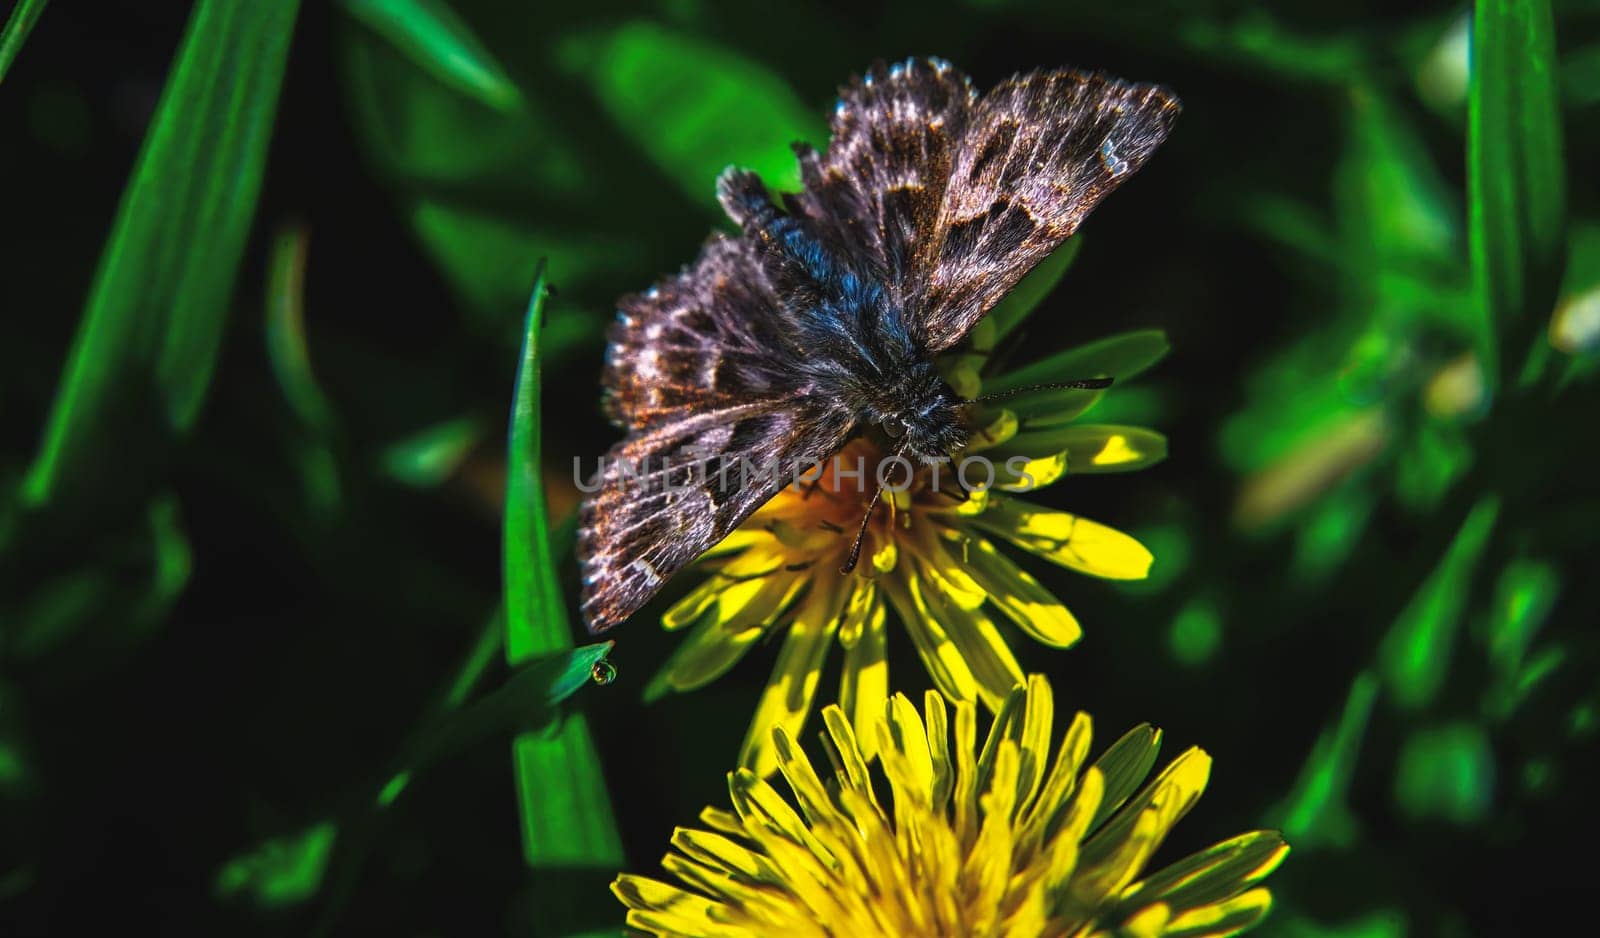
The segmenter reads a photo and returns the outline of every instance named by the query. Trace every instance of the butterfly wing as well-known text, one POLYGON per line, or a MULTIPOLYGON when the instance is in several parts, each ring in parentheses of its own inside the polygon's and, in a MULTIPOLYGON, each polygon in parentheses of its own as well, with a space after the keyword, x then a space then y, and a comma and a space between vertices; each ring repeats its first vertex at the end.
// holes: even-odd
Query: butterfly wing
POLYGON ((1168 134, 1180 108, 1176 99, 1161 86, 1127 83, 1096 74, 1065 70, 1021 76, 1004 82, 983 96, 971 112, 930 237, 919 246, 906 308, 913 311, 931 352, 954 346, 1030 270, 1068 238, 1101 200, 1141 167, 1168 134))
POLYGON ((842 89, 830 125, 830 142, 825 156, 804 144, 795 144, 805 190, 786 198, 791 213, 804 217, 839 257, 853 261, 888 291, 897 304, 903 302, 919 244, 932 232, 976 96, 968 79, 946 62, 931 59, 906 61, 889 68, 880 63, 842 89))
POLYGON ((1159 86, 1127 83, 1096 74, 1064 70, 1014 77, 978 98, 966 78, 943 61, 912 61, 887 69, 879 65, 843 90, 832 124, 833 137, 826 158, 800 147, 805 192, 789 203, 852 256, 865 258, 885 284, 930 354, 953 346, 1035 265, 1063 242, 1105 196, 1141 167, 1166 136, 1180 108, 1176 98, 1159 86))
POLYGON ((825 459, 842 446, 851 429, 848 416, 827 408, 796 385, 795 351, 783 329, 777 297, 753 247, 747 241, 714 236, 693 265, 649 291, 623 299, 612 333, 605 376, 608 413, 630 433, 611 450, 582 509, 578 548, 583 584, 581 611, 592 633, 624 621, 654 595, 668 578, 726 536, 793 477, 794 468, 825 459))

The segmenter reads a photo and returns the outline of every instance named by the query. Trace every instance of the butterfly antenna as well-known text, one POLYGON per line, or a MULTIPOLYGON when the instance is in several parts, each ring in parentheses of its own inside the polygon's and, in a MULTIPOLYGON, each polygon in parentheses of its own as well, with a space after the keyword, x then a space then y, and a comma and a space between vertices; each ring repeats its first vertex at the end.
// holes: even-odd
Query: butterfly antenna
POLYGON ((1109 377, 1084 379, 1061 382, 1034 384, 975 398, 969 403, 979 403, 1008 398, 1022 394, 1045 390, 1064 389, 1099 390, 1111 386, 1114 379, 1109 377))
MULTIPOLYGON (((841 574, 849 575, 858 564, 866 532, 883 493, 885 486, 880 475, 879 483, 865 511, 852 545, 847 561, 840 569, 841 574)), ((895 458, 903 457, 910 442, 905 440, 895 451, 895 458)), ((908 486, 911 478, 907 478, 908 486)), ((911 474, 914 478, 914 469, 911 474)))
POLYGON ((848 575, 854 570, 858 563, 863 545, 864 537, 870 522, 883 493, 884 487, 880 482, 863 516, 846 562, 840 569, 841 574, 848 575))

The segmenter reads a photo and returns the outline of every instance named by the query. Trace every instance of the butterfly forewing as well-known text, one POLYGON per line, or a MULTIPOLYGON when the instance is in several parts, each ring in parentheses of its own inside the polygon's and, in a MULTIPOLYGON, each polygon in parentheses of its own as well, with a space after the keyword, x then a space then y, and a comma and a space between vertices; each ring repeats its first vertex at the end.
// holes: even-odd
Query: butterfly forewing
POLYGON ((953 347, 1031 269, 1074 232, 1091 209, 1141 166, 1168 134, 1180 108, 1176 99, 1161 86, 1130 84, 1094 74, 1065 70, 1013 78, 984 95, 971 112, 935 221, 919 244, 907 289, 907 311, 921 328, 930 353, 953 347))
POLYGON ((609 452, 594 482, 598 487, 582 507, 578 550, 583 578, 582 615, 596 633, 627 618, 654 594, 667 579, 730 532, 785 484, 782 468, 822 460, 844 444, 849 427, 817 409, 823 403, 802 394, 778 301, 750 243, 718 236, 709 241, 697 262, 649 291, 623 299, 612 334, 606 369, 607 410, 630 434, 609 452))
POLYGON ((911 281, 910 265, 919 246, 933 230, 976 94, 967 78, 947 63, 934 60, 914 60, 888 68, 880 64, 842 89, 830 125, 830 140, 825 156, 805 144, 796 145, 805 190, 788 198, 791 210, 802 216, 848 260, 879 280, 896 300, 903 303, 903 290, 911 281))

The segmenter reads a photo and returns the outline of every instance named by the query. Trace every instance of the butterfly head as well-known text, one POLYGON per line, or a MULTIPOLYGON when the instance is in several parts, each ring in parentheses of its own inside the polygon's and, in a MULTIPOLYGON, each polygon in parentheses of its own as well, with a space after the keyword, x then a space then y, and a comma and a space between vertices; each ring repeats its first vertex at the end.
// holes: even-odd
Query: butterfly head
POLYGON ((870 412, 871 419, 892 448, 919 464, 923 459, 938 460, 959 452, 967 445, 969 435, 962 409, 965 403, 931 368, 909 381, 897 382, 886 390, 870 412))

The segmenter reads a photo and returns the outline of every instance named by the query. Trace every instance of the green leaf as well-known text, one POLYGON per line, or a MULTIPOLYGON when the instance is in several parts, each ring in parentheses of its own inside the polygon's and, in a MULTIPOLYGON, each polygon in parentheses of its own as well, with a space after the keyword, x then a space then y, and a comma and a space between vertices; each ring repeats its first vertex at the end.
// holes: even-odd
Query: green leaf
POLYGON ((1086 424, 1023 432, 985 455, 997 464, 1015 456, 1024 456, 1031 460, 1066 453, 1067 471, 1078 474, 1133 471, 1161 461, 1167 454, 1167 439, 1158 432, 1140 427, 1086 424))
POLYGON ((1547 619, 1561 590, 1561 577, 1551 564, 1519 558, 1507 565, 1498 578, 1494 603, 1489 620, 1488 647, 1490 659, 1497 671, 1513 675, 1520 669, 1535 636, 1547 619))
POLYGON ((309 234, 303 225, 280 231, 274 242, 268 280, 266 315, 266 340, 269 362, 287 401, 306 426, 319 433, 327 433, 333 426, 333 410, 313 375, 306 339, 304 315, 304 286, 309 234))
POLYGON ((1511 381, 1522 367, 1532 342, 1554 305, 1564 263, 1566 199, 1558 73, 1552 15, 1548 0, 1480 0, 1474 7, 1467 155, 1470 246, 1474 280, 1485 318, 1480 352, 1491 380, 1511 381))
MULTIPOLYGON (((637 265, 642 253, 638 244, 604 233, 532 227, 509 219, 426 199, 411 209, 410 220, 420 241, 436 261, 463 304, 480 315, 482 321, 497 334, 513 335, 517 330, 514 317, 505 315, 514 296, 520 301, 529 281, 535 278, 537 259, 546 257, 548 270, 565 287, 615 279, 637 265)), ((581 341, 599 336, 607 320, 570 311, 552 319, 552 334, 558 331, 562 341, 558 348, 547 337, 545 358, 552 358, 581 341)))
POLYGON ((1341 264, 1358 270, 1432 265, 1436 268, 1459 267, 1460 211, 1459 197, 1434 165, 1418 127, 1376 89, 1359 84, 1350 91, 1348 142, 1335 171, 1335 205, 1343 237, 1341 264))
POLYGON ((338 828, 331 822, 321 822, 297 834, 272 839, 245 854, 232 858, 219 869, 213 886, 218 897, 228 898, 248 893, 258 905, 271 908, 294 905, 312 897, 320 888, 338 837, 338 828))
POLYGON ((1275 920, 1275 933, 1287 938, 1406 938, 1408 933, 1406 916, 1401 910, 1390 908, 1381 908, 1368 914, 1333 924, 1327 924, 1304 917, 1290 918, 1280 923, 1275 920))
POLYGON ((1363 671, 1355 678, 1337 723, 1327 728, 1319 735, 1291 791, 1283 802, 1269 813, 1273 825, 1280 827, 1290 842, 1300 849, 1313 849, 1319 846, 1346 846, 1353 842, 1356 832, 1354 817, 1346 801, 1364 737, 1377 699, 1379 680, 1371 671, 1363 671))
POLYGON ((391 42, 421 67, 440 81, 497 110, 511 110, 522 104, 522 95, 505 70, 452 9, 438 0, 344 0, 343 5, 348 13, 391 42))
POLYGON ((1051 293, 1072 265, 1081 247, 1083 237, 1075 236, 1068 239, 1024 276, 1002 300, 985 316, 984 321, 992 324, 996 341, 1006 337, 1031 315, 1042 301, 1051 293))
POLYGON ((5 623, 6 654, 16 662, 30 662, 61 649, 78 654, 91 647, 124 648, 148 637, 164 624, 167 615, 186 589, 193 570, 193 551, 184 533, 178 500, 172 493, 162 493, 149 502, 144 531, 100 530, 101 545, 111 545, 119 558, 113 563, 85 563, 82 567, 30 584, 23 598, 0 606, 0 622, 5 623))
POLYGON ((0 31, 0 82, 3 82, 5 76, 49 0, 21 0, 13 8, 3 27, 0 31))
POLYGON ((618 831, 603 789, 591 787, 604 784, 595 744, 583 713, 569 714, 558 731, 546 736, 527 734, 514 741, 512 755, 522 827, 525 859, 530 867, 620 869, 625 860, 618 831))
POLYGON ((1104 776, 1103 797, 1088 828, 1090 836, 1137 790, 1147 777, 1159 754, 1163 732, 1147 724, 1142 724, 1130 730, 1109 747, 1093 764, 1104 776))
POLYGON ((545 498, 541 479, 540 430, 540 356, 539 339, 547 293, 543 261, 535 269, 533 289, 525 317, 524 338, 515 385, 508 435, 507 482, 502 538, 504 605, 507 613, 506 646, 507 660, 516 665, 538 651, 563 648, 571 645, 569 621, 557 578, 556 565, 550 547, 545 498))
MULTIPOLYGON (((1065 350, 984 382, 984 393, 993 394, 1038 384, 1099 377, 1111 377, 1120 382, 1129 380, 1151 367, 1165 355, 1170 348, 1163 330, 1139 330, 1120 334, 1065 350)), ((1069 392, 1055 391, 1039 393, 1062 395, 1069 392)), ((1018 400, 1025 400, 1026 396, 1019 396, 1018 400)))
MULTIPOLYGON (((571 647, 570 627, 556 572, 540 474, 540 332, 547 293, 541 264, 528 307, 508 435, 507 486, 502 543, 504 604, 507 616, 506 656, 513 665, 535 654, 571 647)), ((531 867, 592 867, 616 870, 624 859, 602 770, 586 721, 577 718, 564 721, 552 735, 522 735, 512 744, 525 858, 531 867)), ((588 680, 587 670, 578 680, 588 680)))
POLYGON ((151 418, 175 433, 186 431, 195 419, 210 379, 229 304, 234 278, 255 209, 297 2, 247 3, 199 0, 124 195, 94 281, 39 452, 25 480, 21 497, 27 505, 45 505, 68 476, 80 476, 99 466, 117 467, 120 444, 148 430, 151 418))
POLYGON ((583 77, 618 132, 634 142, 690 199, 711 209, 716 206, 714 178, 732 164, 756 171, 775 192, 800 189, 798 163, 789 145, 797 141, 824 142, 828 135, 822 119, 773 71, 724 47, 638 19, 608 31, 572 38, 561 46, 558 57, 563 69, 583 77))
POLYGON ((1373 519, 1377 495, 1367 487, 1352 485, 1335 489, 1316 502, 1296 531, 1293 564, 1293 577, 1303 582, 1318 582, 1333 574, 1351 558, 1373 519))
POLYGON ((594 668, 609 655, 614 642, 606 641, 540 655, 528 660, 503 685, 457 710, 448 708, 437 715, 426 729, 418 733, 408 752, 401 757, 399 772, 413 772, 439 759, 467 749, 495 735, 544 729, 557 718, 556 706, 593 680, 594 668))
POLYGON ((1485 731, 1474 724, 1460 723, 1452 725, 1415 731, 1405 742, 1400 753, 1394 786, 1394 798, 1402 813, 1413 819, 1438 818, 1460 826, 1468 826, 1482 821, 1490 809, 1495 785, 1495 757, 1485 731))
POLYGON ((1484 698, 1484 711, 1497 720, 1508 719, 1527 696, 1566 656, 1560 649, 1551 647, 1531 656, 1533 641, 1554 608, 1562 587, 1561 576, 1551 564, 1518 558, 1503 568, 1497 582, 1494 602, 1487 620, 1487 652, 1493 674, 1484 698))
POLYGON ((1168 634, 1168 647, 1174 659, 1184 666, 1193 668, 1203 666, 1212 660, 1222 645, 1223 633, 1222 617, 1213 600, 1203 598, 1192 600, 1182 608, 1172 622, 1168 634))
POLYGON ((1250 12, 1230 17, 1193 16, 1179 25, 1177 35, 1183 44, 1232 68, 1261 71, 1269 77, 1312 82, 1345 83, 1351 76, 1369 71, 1368 52, 1361 36, 1353 33, 1345 35, 1326 31, 1316 35, 1302 35, 1279 23, 1266 8, 1243 8, 1250 12))
POLYGON ((1442 688, 1449 666, 1454 638, 1470 595, 1477 565, 1489 542, 1499 510, 1498 499, 1490 495, 1480 500, 1466 517, 1442 559, 1402 611, 1379 647, 1379 665, 1396 703, 1404 709, 1417 709, 1431 702, 1442 688))
POLYGON ((385 448, 381 459, 385 474, 403 483, 420 488, 429 488, 441 484, 458 470, 487 433, 485 422, 474 416, 463 416, 426 428, 385 448))

